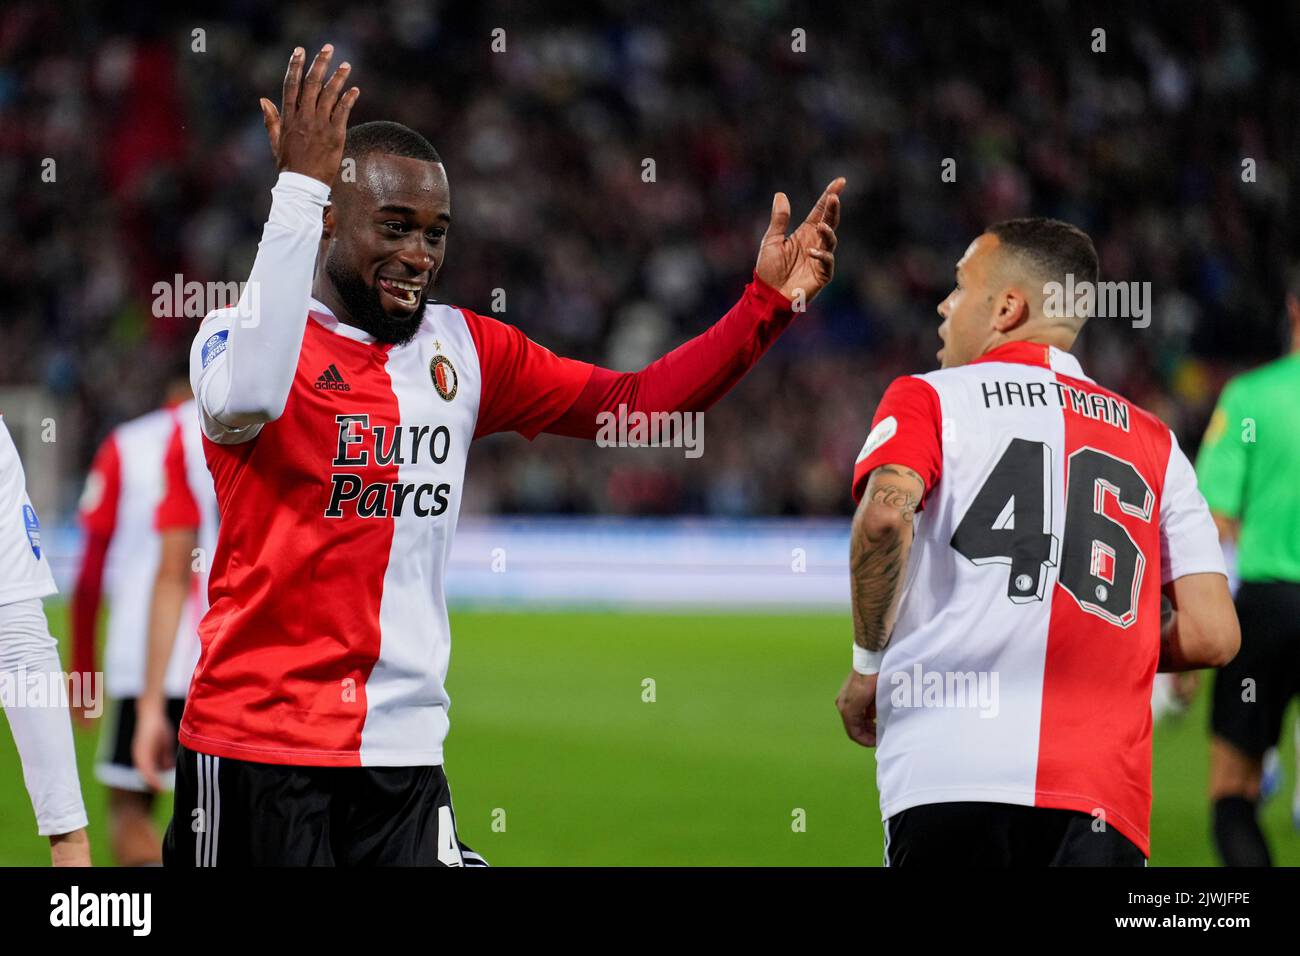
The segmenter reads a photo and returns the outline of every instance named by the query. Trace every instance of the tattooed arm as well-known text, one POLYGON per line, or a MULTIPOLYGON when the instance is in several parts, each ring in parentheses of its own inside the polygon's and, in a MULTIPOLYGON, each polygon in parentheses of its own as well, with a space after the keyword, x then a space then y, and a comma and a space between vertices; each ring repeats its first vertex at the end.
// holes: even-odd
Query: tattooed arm
MULTIPOLYGON (((855 645, 865 651, 880 652, 887 642, 895 620, 913 538, 913 515, 925 492, 925 482, 915 470, 899 465, 885 464, 872 470, 853 522, 850 547, 852 599, 855 645)), ((848 736, 861 746, 874 747, 877 741, 876 714, 877 673, 861 673, 856 663, 835 700, 848 736)))
POLYGON ((899 465, 882 465, 872 472, 854 519, 851 535, 851 585, 855 643, 870 651, 881 651, 886 644, 895 619, 913 537, 913 515, 925 492, 923 479, 912 469, 899 465))

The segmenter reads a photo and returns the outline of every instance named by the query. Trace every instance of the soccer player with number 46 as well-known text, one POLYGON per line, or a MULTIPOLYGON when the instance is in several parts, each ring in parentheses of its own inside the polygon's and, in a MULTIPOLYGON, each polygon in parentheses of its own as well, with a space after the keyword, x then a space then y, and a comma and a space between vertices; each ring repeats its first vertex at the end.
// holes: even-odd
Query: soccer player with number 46
POLYGON ((1087 378, 1070 349, 1088 315, 1050 307, 1052 283, 1096 286, 1098 260, 1091 238, 1073 226, 1049 219, 1019 219, 993 225, 970 245, 956 267, 956 287, 940 305, 941 370, 894 380, 882 398, 855 469, 852 492, 859 503, 850 534, 855 664, 836 702, 850 739, 876 748, 886 865, 954 866, 1144 865, 1150 851, 1152 682, 1156 672, 1222 666, 1235 656, 1240 639, 1217 533, 1189 462, 1169 429, 1153 416, 1087 378))

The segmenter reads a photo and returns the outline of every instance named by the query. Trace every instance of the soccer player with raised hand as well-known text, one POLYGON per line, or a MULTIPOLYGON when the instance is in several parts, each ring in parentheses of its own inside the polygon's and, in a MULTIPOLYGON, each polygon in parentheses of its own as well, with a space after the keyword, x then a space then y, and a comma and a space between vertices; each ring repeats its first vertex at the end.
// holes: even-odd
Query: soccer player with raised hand
POLYGON ((462 498, 466 455, 474 438, 502 431, 596 438, 603 414, 705 411, 743 376, 793 319, 792 299, 810 300, 832 279, 842 178, 830 183, 807 218, 789 236, 790 202, 778 192, 753 275, 736 305, 710 328, 638 372, 621 373, 557 356, 508 324, 428 298, 444 260, 452 217, 448 176, 436 151, 420 134, 393 122, 345 126, 359 91, 345 88, 348 63, 329 74, 333 48, 324 46, 304 76, 304 52, 293 51, 279 109, 263 99, 263 116, 280 174, 244 300, 207 316, 194 342, 190 371, 222 518, 210 579, 211 608, 200 626, 202 651, 179 732, 175 813, 163 850, 168 865, 482 865, 482 859, 459 843, 442 763, 449 700, 444 687, 451 645, 443 578, 462 498))

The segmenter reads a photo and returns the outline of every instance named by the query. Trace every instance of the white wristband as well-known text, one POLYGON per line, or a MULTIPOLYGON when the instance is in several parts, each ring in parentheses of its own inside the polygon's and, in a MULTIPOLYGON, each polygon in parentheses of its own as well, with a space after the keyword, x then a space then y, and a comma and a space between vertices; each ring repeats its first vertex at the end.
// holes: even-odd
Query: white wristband
POLYGON ((853 648, 853 671, 866 676, 878 674, 884 651, 870 651, 854 643, 853 648))

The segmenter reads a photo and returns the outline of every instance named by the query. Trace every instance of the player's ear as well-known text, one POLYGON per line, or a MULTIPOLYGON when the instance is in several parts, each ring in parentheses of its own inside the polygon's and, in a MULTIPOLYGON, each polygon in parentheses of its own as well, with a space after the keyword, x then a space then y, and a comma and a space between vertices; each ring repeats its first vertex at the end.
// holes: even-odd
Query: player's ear
POLYGON ((327 240, 332 238, 337 227, 336 218, 334 214, 335 204, 331 202, 326 204, 323 211, 322 224, 322 239, 327 240))
POLYGON ((1022 290, 1015 286, 1009 286, 1000 292, 996 299, 993 320, 994 329, 1000 333, 1005 334, 1025 323, 1029 319, 1030 309, 1028 298, 1022 290))

